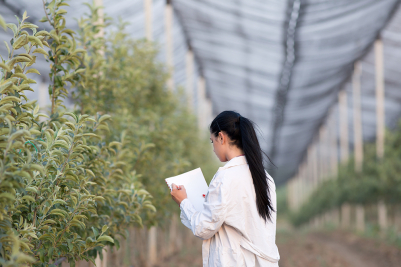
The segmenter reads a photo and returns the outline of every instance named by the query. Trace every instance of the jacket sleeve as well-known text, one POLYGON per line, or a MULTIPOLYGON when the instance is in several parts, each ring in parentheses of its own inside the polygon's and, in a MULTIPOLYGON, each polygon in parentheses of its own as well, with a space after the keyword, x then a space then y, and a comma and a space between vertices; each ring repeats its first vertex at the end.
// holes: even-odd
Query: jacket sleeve
POLYGON ((182 223, 188 227, 192 231, 194 235, 204 240, 211 238, 220 228, 226 217, 228 195, 228 191, 222 182, 223 174, 218 174, 211 183, 203 205, 203 210, 199 211, 196 211, 191 202, 187 199, 183 200, 180 205, 182 223))

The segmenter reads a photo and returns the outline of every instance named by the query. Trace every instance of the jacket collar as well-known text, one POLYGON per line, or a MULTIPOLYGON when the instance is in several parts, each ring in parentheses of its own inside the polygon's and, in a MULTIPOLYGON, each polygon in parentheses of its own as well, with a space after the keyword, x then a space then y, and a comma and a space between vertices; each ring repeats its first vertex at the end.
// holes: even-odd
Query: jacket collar
POLYGON ((227 169, 231 167, 247 164, 247 162, 245 156, 238 156, 233 158, 229 161, 222 167, 219 168, 219 170, 223 170, 227 169))

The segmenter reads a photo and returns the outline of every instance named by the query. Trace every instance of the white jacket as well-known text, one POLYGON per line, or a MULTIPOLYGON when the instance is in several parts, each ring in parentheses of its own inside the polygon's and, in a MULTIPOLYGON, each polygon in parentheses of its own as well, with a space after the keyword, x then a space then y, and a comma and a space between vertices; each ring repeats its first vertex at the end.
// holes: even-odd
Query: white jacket
MULTIPOLYGON (((181 220, 184 225, 191 229, 194 235, 204 240, 202 247, 203 267, 220 267, 243 266, 252 267, 256 266, 265 267, 277 267, 280 256, 275 242, 276 228, 276 212, 272 212, 272 220, 265 222, 259 215, 256 205, 256 196, 250 170, 244 155, 232 159, 219 169, 210 184, 205 200, 202 211, 196 211, 188 199, 183 200, 180 205, 181 213, 181 220)), ((276 191, 273 179, 267 174, 272 205, 276 211, 276 191)))

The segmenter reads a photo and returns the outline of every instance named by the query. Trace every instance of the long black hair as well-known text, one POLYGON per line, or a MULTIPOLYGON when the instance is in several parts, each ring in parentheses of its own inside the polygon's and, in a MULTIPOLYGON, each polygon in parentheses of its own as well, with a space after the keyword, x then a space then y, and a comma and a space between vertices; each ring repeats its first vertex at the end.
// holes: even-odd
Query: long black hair
POLYGON ((270 197, 270 190, 268 185, 267 176, 263 164, 263 154, 267 156, 262 150, 259 143, 254 127, 254 123, 250 120, 233 111, 223 111, 213 120, 210 126, 210 133, 214 134, 217 138, 219 131, 225 132, 231 140, 232 144, 243 150, 251 173, 256 194, 256 203, 259 214, 265 221, 270 220, 272 212, 275 212, 270 197))

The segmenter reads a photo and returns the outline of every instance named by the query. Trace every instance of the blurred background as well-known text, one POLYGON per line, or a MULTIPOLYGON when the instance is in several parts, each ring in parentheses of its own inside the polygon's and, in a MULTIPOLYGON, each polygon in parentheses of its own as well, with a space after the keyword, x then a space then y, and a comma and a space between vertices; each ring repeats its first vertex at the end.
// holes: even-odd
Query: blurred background
MULTIPOLYGON (((131 39, 151 41, 157 51, 155 59, 166 71, 165 89, 177 95, 192 115, 201 135, 207 140, 208 123, 221 111, 234 110, 254 121, 259 127, 259 137, 264 150, 276 166, 265 165, 277 184, 278 205, 277 242, 281 256, 280 267, 311 266, 400 266, 401 258, 401 130, 399 122, 401 115, 401 26, 401 11, 398 0, 339 0, 335 1, 309 0, 217 0, 95 0, 93 4, 99 8, 101 20, 112 21, 103 34, 109 36, 119 30, 119 21, 128 23, 123 30, 131 39)), ((99 262, 100 266, 201 266, 201 241, 193 237, 178 221, 177 206, 172 206, 143 229, 130 229, 129 238, 120 240, 121 248, 108 250, 106 258, 99 262)), ((29 21, 44 29, 49 29, 45 23, 38 22, 44 15, 42 0, 0 0, 0 14, 8 23, 28 10, 29 21)), ((68 0, 66 27, 78 30, 77 19, 89 12, 84 0, 68 0)), ((38 101, 41 108, 50 105, 48 93, 49 78, 42 74, 41 79, 27 96, 38 101)), ((199 164, 210 180, 218 165, 210 148, 209 160, 199 164)), ((36 68, 42 73, 46 73, 49 63, 38 57, 36 68)), ((0 31, 0 39, 9 41, 10 31, 0 31)), ((67 98, 67 106, 74 107, 74 98, 67 98)), ((0 44, 0 54, 6 54, 6 47, 0 44)), ((159 194, 160 190, 149 189, 150 194, 159 194)), ((90 266, 85 261, 78 266, 90 266)))

